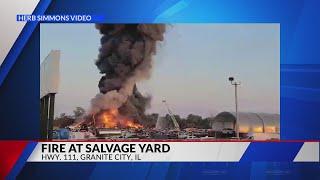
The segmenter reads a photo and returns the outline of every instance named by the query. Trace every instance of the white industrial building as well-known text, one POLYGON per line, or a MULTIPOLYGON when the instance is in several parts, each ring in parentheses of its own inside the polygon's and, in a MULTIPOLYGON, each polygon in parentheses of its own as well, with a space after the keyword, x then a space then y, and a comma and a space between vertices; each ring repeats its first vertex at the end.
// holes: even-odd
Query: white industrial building
MULTIPOLYGON (((248 135, 253 136, 255 140, 276 139, 280 139, 280 115, 278 114, 259 113, 245 112, 238 112, 238 119, 239 133, 248 135)), ((221 112, 213 118, 212 123, 212 129, 216 131, 222 131, 225 129, 231 129, 236 130, 236 114, 233 112, 221 112)))

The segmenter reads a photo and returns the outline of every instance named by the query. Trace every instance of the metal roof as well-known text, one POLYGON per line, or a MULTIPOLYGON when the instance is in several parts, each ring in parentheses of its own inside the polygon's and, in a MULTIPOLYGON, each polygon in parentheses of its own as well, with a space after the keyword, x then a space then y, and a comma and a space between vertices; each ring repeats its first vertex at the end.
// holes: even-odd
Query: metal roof
MULTIPOLYGON (((238 112, 238 117, 239 131, 242 132, 262 132, 279 133, 280 129, 280 115, 278 114, 261 113, 245 112, 238 112)), ((224 122, 235 122, 236 118, 235 112, 220 112, 213 120, 213 127, 215 123, 224 122)))

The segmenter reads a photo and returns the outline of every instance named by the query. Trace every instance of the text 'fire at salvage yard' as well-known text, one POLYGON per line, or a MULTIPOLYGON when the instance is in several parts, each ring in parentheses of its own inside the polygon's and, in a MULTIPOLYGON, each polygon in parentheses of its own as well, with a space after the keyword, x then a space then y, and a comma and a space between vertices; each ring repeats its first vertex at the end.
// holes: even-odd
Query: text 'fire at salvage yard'
POLYGON ((134 153, 138 152, 145 153, 165 153, 170 151, 170 146, 167 144, 105 144, 107 143, 101 144, 90 144, 74 143, 76 144, 72 144, 68 147, 64 144, 42 144, 42 153, 77 153, 81 152, 92 153, 134 153))
POLYGON ((127 143, 121 144, 116 144, 100 143, 94 144, 72 143, 68 144, 64 143, 56 143, 58 144, 50 143, 45 143, 41 145, 41 160, 50 161, 76 161, 80 160, 87 161, 94 161, 98 160, 107 161, 120 161, 135 160, 137 161, 142 160, 140 156, 143 153, 168 153, 170 150, 170 146, 167 144, 150 144, 146 143, 140 144, 127 143))

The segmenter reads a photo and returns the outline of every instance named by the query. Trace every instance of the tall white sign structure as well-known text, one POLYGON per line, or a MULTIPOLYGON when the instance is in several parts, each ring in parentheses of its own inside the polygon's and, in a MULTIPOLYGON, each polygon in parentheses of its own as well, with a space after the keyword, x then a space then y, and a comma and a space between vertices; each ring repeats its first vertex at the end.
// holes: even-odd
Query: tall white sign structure
POLYGON ((52 50, 41 64, 40 69, 40 131, 41 139, 52 139, 53 124, 54 114, 54 109, 55 95, 58 91, 60 79, 60 50, 52 50))

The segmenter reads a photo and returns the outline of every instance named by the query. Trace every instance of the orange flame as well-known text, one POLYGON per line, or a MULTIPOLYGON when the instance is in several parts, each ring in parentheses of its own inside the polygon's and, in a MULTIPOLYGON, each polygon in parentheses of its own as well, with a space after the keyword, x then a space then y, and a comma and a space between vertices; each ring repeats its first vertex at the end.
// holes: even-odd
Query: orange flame
POLYGON ((106 128, 115 128, 117 126, 116 115, 117 115, 116 112, 117 111, 112 110, 104 112, 101 116, 102 120, 103 123, 106 128))
POLYGON ((103 112, 100 116, 100 117, 105 128, 118 128, 116 127, 125 128, 132 128, 136 129, 144 127, 143 126, 126 117, 121 116, 118 111, 118 109, 114 109, 107 110, 103 112))

